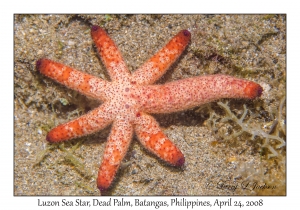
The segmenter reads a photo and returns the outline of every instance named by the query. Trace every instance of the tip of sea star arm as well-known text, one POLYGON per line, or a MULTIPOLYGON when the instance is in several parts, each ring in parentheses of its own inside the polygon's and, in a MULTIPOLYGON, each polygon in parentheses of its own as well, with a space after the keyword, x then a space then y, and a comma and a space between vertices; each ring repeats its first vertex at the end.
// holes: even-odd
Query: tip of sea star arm
POLYGON ((93 25, 91 28, 92 31, 96 31, 100 29, 102 29, 97 25, 93 25))
POLYGON ((183 156, 179 158, 175 164, 175 166, 180 167, 184 165, 185 161, 185 157, 183 156))
POLYGON ((91 28, 91 35, 93 39, 96 44, 97 47, 97 42, 100 37, 104 37, 102 36, 107 34, 106 33, 104 29, 97 25, 93 25, 91 28))
POLYGON ((46 61, 48 60, 41 58, 43 59, 39 59, 36 63, 36 69, 39 71, 41 71, 43 66, 44 66, 45 62, 46 61))
POLYGON ((56 63, 51 60, 44 58, 42 58, 36 61, 36 70, 45 75, 51 77, 49 74, 49 72, 52 72, 53 70, 52 68, 48 68, 52 65, 50 64, 56 63))
POLYGON ((182 31, 184 36, 189 37, 191 36, 191 34, 188 30, 184 30, 182 31))
POLYGON ((179 32, 178 35, 180 38, 182 42, 183 43, 185 44, 183 45, 187 45, 189 42, 191 38, 191 34, 190 31, 186 30, 183 30, 179 32))
POLYGON ((40 69, 38 68, 40 67, 42 63, 42 59, 39 59, 36 63, 36 69, 40 69))
POLYGON ((263 91, 263 89, 259 84, 252 82, 251 82, 246 86, 245 91, 246 95, 251 99, 254 99, 261 96, 263 91))
POLYGON ((55 135, 55 132, 51 132, 51 131, 47 134, 46 139, 47 141, 51 143, 56 143, 61 141, 58 137, 57 139, 57 135, 55 135))
POLYGON ((91 28, 91 35, 93 38, 99 36, 100 36, 106 33, 104 29, 97 25, 93 25, 91 28))
POLYGON ((98 186, 99 192, 100 190, 101 195, 105 195, 107 193, 108 189, 104 187, 100 186, 98 186))
POLYGON ((64 124, 62 124, 58 126, 49 131, 46 137, 46 140, 51 143, 56 143, 68 140, 72 138, 72 136, 69 136, 69 133, 67 129, 66 131, 64 124))
POLYGON ((262 95, 263 89, 260 85, 257 90, 257 97, 260 97, 262 95))
POLYGON ((52 135, 49 135, 49 132, 46 137, 46 140, 51 143, 57 142, 50 136, 52 135))

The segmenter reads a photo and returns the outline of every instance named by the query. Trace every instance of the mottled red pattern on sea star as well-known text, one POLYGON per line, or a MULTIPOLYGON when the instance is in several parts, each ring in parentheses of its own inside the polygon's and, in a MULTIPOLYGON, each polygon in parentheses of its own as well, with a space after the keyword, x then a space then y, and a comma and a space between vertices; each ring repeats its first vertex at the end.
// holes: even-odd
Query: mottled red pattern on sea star
POLYGON ((60 142, 96 132, 113 123, 110 135, 109 135, 101 165, 99 170, 97 182, 98 188, 102 191, 109 188, 122 161, 128 149, 134 132, 135 132, 142 145, 163 160, 174 166, 182 166, 185 161, 184 155, 168 138, 162 131, 154 118, 148 114, 153 113, 169 113, 187 109, 222 98, 244 98, 253 99, 262 95, 262 87, 255 82, 223 75, 200 76, 172 82, 162 85, 151 85, 163 75, 170 66, 182 53, 190 41, 191 35, 189 31, 185 30, 181 31, 165 46, 136 71, 131 74, 115 44, 103 29, 98 26, 92 26, 91 35, 112 81, 106 81, 64 65, 47 59, 41 59, 37 61, 37 69, 43 74, 68 87, 78 91, 87 96, 98 99, 103 102, 99 107, 76 119, 56 127, 49 132, 46 138, 49 142, 60 142))

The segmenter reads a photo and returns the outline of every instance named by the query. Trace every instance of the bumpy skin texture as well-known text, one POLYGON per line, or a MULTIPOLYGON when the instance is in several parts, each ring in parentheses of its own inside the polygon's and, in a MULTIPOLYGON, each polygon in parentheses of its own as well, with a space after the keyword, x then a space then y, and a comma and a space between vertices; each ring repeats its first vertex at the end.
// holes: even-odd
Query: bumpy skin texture
POLYGON ((191 35, 189 31, 185 30, 181 31, 165 46, 136 71, 131 74, 127 68, 121 54, 114 43, 104 30, 98 26, 92 26, 91 35, 112 81, 108 82, 59 63, 46 59, 37 60, 36 66, 38 71, 56 81, 85 95, 98 99, 103 102, 99 107, 76 119, 56 127, 48 133, 46 139, 52 143, 60 142, 90 134, 98 131, 113 123, 97 178, 97 185, 101 192, 107 190, 110 186, 130 144, 134 131, 142 144, 150 151, 169 164, 175 166, 182 166, 185 161, 184 155, 168 138, 162 131, 154 118, 148 113, 169 113, 187 109, 222 98, 244 98, 253 99, 260 96, 263 90, 261 86, 254 82, 223 75, 200 76, 176 81, 162 85, 151 85, 163 75, 170 66, 182 53, 190 41, 191 35))

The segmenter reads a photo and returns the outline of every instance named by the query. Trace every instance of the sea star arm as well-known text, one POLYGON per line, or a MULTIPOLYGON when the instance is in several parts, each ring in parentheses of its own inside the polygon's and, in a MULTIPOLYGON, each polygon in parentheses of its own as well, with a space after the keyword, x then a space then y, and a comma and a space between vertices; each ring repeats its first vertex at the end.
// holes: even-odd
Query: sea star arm
POLYGON ((105 96, 104 91, 110 83, 101 79, 66 66, 60 63, 55 62, 51 60, 45 59, 41 59, 36 62, 36 67, 38 71, 56 81, 68 87, 78 91, 85 95, 105 101, 105 96))
POLYGON ((109 135, 101 165, 99 169, 97 181, 97 186, 101 192, 105 191, 111 184, 119 167, 121 162, 125 155, 129 147, 132 138, 133 132, 133 128, 131 123, 124 120, 117 120, 113 123, 110 135, 109 135))
POLYGON ((110 106, 108 103, 104 103, 99 107, 76 119, 64 124, 62 124, 52 129, 47 135, 46 139, 50 142, 55 143, 53 142, 58 142, 65 141, 70 139, 79 137, 96 132, 104 128, 109 125, 112 121, 113 120, 113 116, 109 113, 110 111, 110 106))
POLYGON ((143 111, 150 113, 169 113, 184 110, 210 102, 222 98, 240 98, 253 99, 260 96, 263 90, 259 84, 251 81, 224 75, 212 75, 208 76, 202 76, 180 80, 162 85, 154 85, 146 86, 143 91, 144 95, 140 100, 145 100, 148 102, 141 102, 144 104, 143 111))
POLYGON ((117 80, 122 80, 126 79, 130 77, 130 73, 126 66, 121 54, 114 42, 101 27, 94 25, 91 29, 91 35, 97 48, 100 55, 104 64, 106 67, 112 81, 117 80))
POLYGON ((157 121, 153 117, 149 115, 144 113, 140 113, 140 116, 136 118, 135 125, 135 131, 139 140, 143 146, 149 150, 160 158, 165 161, 171 165, 176 166, 182 166, 185 161, 184 156, 181 151, 177 148, 175 144, 171 142, 165 134, 161 130, 157 121))
POLYGON ((187 30, 182 30, 175 36, 170 40, 168 44, 164 47, 151 58, 137 70, 132 74, 131 81, 137 84, 152 84, 162 76, 166 71, 176 60, 182 53, 188 44, 190 40, 191 36, 190 32, 187 30))

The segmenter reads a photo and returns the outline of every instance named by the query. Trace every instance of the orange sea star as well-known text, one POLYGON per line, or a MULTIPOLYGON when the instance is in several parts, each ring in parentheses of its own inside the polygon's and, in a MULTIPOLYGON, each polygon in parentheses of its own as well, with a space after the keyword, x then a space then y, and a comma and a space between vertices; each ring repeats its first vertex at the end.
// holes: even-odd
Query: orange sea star
POLYGON ((96 132, 113 123, 99 171, 97 181, 98 188, 103 191, 109 188, 113 180, 122 160, 128 150, 134 131, 142 145, 163 160, 174 166, 182 166, 185 161, 184 155, 168 138, 162 131, 157 122, 149 113, 167 113, 179 111, 190 108, 222 98, 244 98, 253 99, 260 96, 263 90, 261 86, 254 82, 225 75, 215 75, 195 77, 172 82, 162 85, 151 85, 163 75, 168 68, 181 54, 189 43, 192 34, 187 30, 182 30, 164 47, 132 74, 127 68, 121 54, 114 43, 104 30, 98 26, 92 26, 91 35, 112 81, 109 82, 47 59, 39 59, 36 64, 38 70, 43 74, 68 87, 78 91, 85 95, 104 101, 99 107, 76 119, 56 127, 48 133, 46 139, 50 142, 60 142, 96 132))

